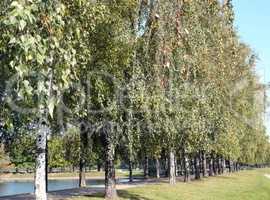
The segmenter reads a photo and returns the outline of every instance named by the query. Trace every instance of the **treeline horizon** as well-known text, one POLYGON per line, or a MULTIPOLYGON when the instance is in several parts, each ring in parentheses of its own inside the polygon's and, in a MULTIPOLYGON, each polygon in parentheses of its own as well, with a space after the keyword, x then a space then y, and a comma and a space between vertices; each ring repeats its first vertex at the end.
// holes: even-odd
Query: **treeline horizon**
POLYGON ((63 1, 49 0, 1 0, 0 5, 0 99, 1 143, 0 158, 8 154, 12 162, 16 165, 35 162, 35 195, 38 200, 47 200, 47 174, 49 167, 70 164, 73 160, 80 169, 80 187, 86 186, 85 175, 86 166, 90 162, 104 164, 105 174, 105 198, 116 199, 115 163, 117 159, 128 163, 132 182, 132 170, 135 164, 143 161, 145 179, 149 174, 149 159, 155 161, 156 177, 159 178, 161 164, 166 164, 167 174, 171 185, 176 184, 176 168, 182 166, 186 182, 190 180, 191 163, 195 171, 195 178, 199 180, 203 176, 211 176, 223 173, 227 163, 230 169, 238 170, 241 165, 251 165, 262 166, 270 163, 270 145, 264 122, 266 102, 266 85, 261 83, 255 71, 257 57, 247 44, 241 42, 234 26, 234 14, 232 1, 206 0, 123 0, 110 1, 68 0, 63 1), (69 133, 71 123, 77 129, 69 133))

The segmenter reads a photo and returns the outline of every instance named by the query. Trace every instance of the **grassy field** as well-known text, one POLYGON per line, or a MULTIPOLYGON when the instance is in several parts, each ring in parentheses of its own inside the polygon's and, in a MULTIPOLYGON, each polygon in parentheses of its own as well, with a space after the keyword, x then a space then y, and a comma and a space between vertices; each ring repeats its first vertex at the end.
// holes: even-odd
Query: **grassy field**
MULTIPOLYGON (((241 172, 217 177, 209 178, 204 179, 200 181, 194 181, 187 184, 183 183, 179 183, 175 186, 169 186, 168 184, 150 185, 143 187, 132 188, 130 189, 118 191, 119 199, 124 200, 132 199, 133 200, 202 200, 270 200, 270 179, 265 177, 265 174, 270 174, 270 169, 261 169, 257 170, 243 171, 241 172)), ((84 197, 72 199, 73 200, 99 200, 103 199, 103 194, 98 194, 91 197, 84 197)))

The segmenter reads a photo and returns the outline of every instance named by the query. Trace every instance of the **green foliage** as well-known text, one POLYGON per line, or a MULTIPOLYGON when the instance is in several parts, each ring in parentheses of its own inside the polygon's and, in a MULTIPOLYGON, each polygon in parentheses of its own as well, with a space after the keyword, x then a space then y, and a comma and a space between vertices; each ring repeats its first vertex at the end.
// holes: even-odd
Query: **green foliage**
POLYGON ((4 168, 11 164, 9 158, 9 157, 6 152, 3 144, 0 144, 0 169, 4 168))
POLYGON ((12 163, 18 168, 24 168, 22 169, 29 168, 33 168, 35 164, 35 136, 33 133, 26 130, 21 130, 21 132, 15 137, 10 145, 9 150, 9 155, 11 163, 12 163))
POLYGON ((79 165, 80 153, 80 139, 79 130, 74 128, 70 128, 67 132, 63 137, 63 144, 65 152, 64 158, 68 163, 74 167, 76 167, 79 165))
MULTIPOLYGON (((15 75, 16 84, 12 85, 5 101, 14 98, 19 106, 37 108, 33 115, 25 114, 26 118, 37 120, 40 115, 49 114, 51 118, 51 125, 55 125, 53 119, 57 108, 61 109, 61 99, 70 108, 69 112, 62 113, 66 123, 71 121, 88 122, 93 126, 90 131, 94 136, 89 141, 87 164, 100 163, 104 156, 103 147, 108 144, 117 147, 121 158, 132 162, 136 160, 140 154, 160 158, 162 150, 167 152, 171 150, 193 154, 203 151, 207 154, 213 153, 227 159, 247 163, 258 163, 269 162, 270 156, 269 143, 262 117, 264 106, 256 97, 257 92, 264 93, 266 88, 259 81, 253 69, 256 57, 246 44, 241 43, 233 26, 234 14, 231 1, 222 6, 219 0, 205 1, 193 1, 161 0, 137 1, 133 0, 105 1, 70 0, 64 1, 33 1, 21 0, 10 2, 5 0, 0 2, 0 47, 1 81, 15 75), (104 134, 104 123, 110 121, 113 125, 109 135, 104 134), (74 88, 79 81, 80 88, 74 88)), ((62 137, 53 138, 49 143, 50 167, 58 167, 69 165, 78 166, 80 151, 80 138, 78 130, 72 128, 62 137)), ((7 124, 12 124, 5 104, 1 104, 1 116, 7 124)), ((11 154, 14 159, 22 150, 17 150, 11 154)), ((25 142, 19 135, 18 140, 25 142)), ((13 162, 19 163, 15 158, 13 162)))
POLYGON ((55 137, 50 140, 49 139, 48 146, 49 151, 48 154, 48 164, 49 168, 59 168, 67 166, 68 161, 65 158, 65 150, 62 138, 56 137, 55 137))

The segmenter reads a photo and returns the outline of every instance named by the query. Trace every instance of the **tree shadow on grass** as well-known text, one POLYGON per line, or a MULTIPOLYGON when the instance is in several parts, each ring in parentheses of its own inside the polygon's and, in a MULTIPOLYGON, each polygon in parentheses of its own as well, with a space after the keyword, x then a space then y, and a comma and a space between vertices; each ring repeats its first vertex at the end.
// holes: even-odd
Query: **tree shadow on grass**
POLYGON ((119 190, 118 192, 118 196, 123 199, 127 199, 128 200, 128 199, 135 200, 154 200, 143 196, 139 194, 135 194, 129 191, 123 190, 119 190))
MULTIPOLYGON (((138 194, 135 194, 131 192, 124 190, 118 190, 117 193, 118 193, 118 197, 121 199, 130 200, 153 200, 155 199, 151 199, 138 194)), ((84 197, 88 197, 104 199, 104 193, 96 193, 94 194, 88 195, 84 195, 84 197)))
POLYGON ((227 176, 216 176, 217 179, 223 179, 230 180, 234 180, 239 179, 237 177, 227 176))

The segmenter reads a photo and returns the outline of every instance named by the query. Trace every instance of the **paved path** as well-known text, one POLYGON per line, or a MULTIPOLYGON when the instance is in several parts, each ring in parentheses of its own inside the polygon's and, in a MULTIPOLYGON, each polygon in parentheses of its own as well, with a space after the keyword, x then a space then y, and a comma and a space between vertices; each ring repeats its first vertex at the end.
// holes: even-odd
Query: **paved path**
MULTIPOLYGON (((63 200, 78 196, 84 196, 91 195, 97 193, 103 192, 105 190, 102 188, 78 188, 76 189, 71 189, 58 191, 54 192, 50 192, 48 195, 48 200, 63 200)), ((24 194, 20 195, 17 195, 4 197, 0 197, 0 200, 35 200, 35 198, 33 194, 24 194)))

